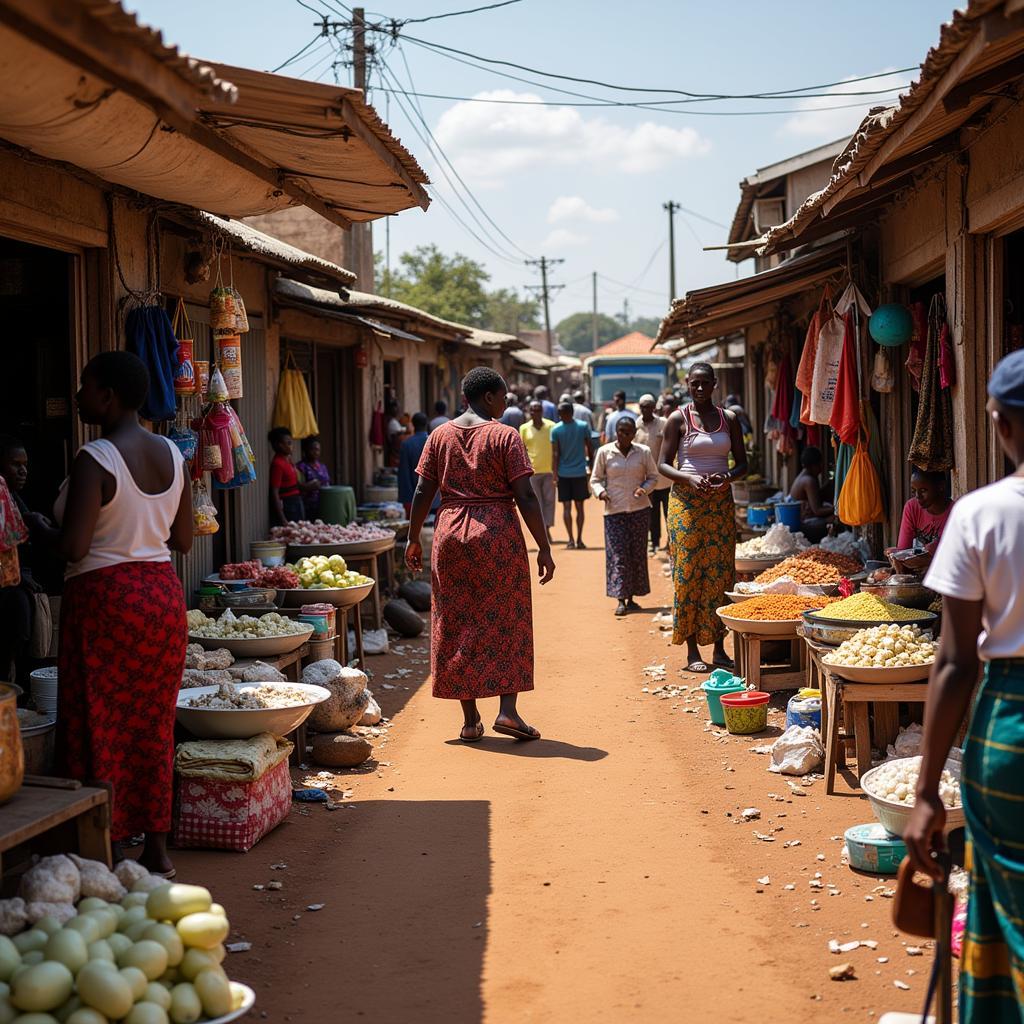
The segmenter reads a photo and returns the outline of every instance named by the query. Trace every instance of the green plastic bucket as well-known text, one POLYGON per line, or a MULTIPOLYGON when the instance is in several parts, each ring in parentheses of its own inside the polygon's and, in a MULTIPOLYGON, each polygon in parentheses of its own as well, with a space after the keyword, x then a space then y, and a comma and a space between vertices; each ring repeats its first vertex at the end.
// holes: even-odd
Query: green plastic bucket
POLYGON ((701 686, 706 698, 710 718, 713 723, 720 726, 725 726, 725 715, 720 699, 724 695, 741 691, 747 689, 745 681, 724 669, 715 669, 701 686))

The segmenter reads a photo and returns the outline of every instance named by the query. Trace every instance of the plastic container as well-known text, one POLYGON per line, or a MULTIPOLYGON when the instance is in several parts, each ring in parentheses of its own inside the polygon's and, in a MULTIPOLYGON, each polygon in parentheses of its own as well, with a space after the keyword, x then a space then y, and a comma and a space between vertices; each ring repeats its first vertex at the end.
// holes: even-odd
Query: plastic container
POLYGON ((58 671, 55 665, 34 670, 30 674, 30 690, 33 702, 37 711, 47 715, 56 715, 58 699, 58 671))
POLYGON ((767 713, 770 694, 761 691, 747 690, 739 693, 727 694, 721 698, 726 728, 730 734, 744 735, 763 731, 767 726, 767 713))
POLYGON ((724 669, 715 669, 701 686, 707 700, 709 716, 713 724, 722 726, 726 724, 724 712, 721 701, 722 696, 745 691, 746 687, 745 681, 741 678, 733 675, 724 669))
POLYGON ((794 726, 810 727, 821 730, 821 695, 818 691, 815 696, 798 694, 790 699, 787 704, 786 724, 787 728, 794 726))
POLYGON ((773 511, 772 506, 765 504, 749 504, 747 507, 747 522, 749 526, 753 527, 768 526, 773 519, 773 511))
POLYGON ((255 541, 250 543, 250 557, 261 561, 265 567, 276 567, 285 564, 287 545, 276 541, 255 541))
POLYGON ((775 521, 784 525, 794 531, 799 530, 801 523, 801 506, 800 502, 781 502, 776 504, 775 509, 775 521))
POLYGON ((874 874, 895 875, 906 853, 906 846, 902 839, 889 833, 878 821, 869 823, 855 825, 846 830, 845 839, 850 868, 874 874))
POLYGON ((203 586, 194 592, 195 601, 198 609, 208 615, 215 616, 220 613, 221 607, 217 598, 224 593, 219 587, 213 586, 203 586))
POLYGON ((336 620, 337 610, 335 606, 325 603, 303 604, 298 615, 298 621, 307 623, 313 627, 312 641, 321 641, 334 638, 336 634, 336 620))

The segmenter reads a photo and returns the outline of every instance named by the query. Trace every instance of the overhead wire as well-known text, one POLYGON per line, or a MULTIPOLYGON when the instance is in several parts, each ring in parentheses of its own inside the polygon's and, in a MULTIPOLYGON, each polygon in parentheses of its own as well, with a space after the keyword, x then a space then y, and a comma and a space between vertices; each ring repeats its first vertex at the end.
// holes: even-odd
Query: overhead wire
POLYGON ((521 0, 500 0, 502 1, 487 5, 464 10, 454 11, 440 14, 417 18, 405 19, 400 20, 402 25, 408 24, 423 23, 453 17, 492 10, 512 5, 521 2, 521 0))
POLYGON ((311 48, 317 41, 323 39, 323 35, 319 34, 298 51, 282 63, 271 69, 269 73, 277 73, 297 60, 311 48))

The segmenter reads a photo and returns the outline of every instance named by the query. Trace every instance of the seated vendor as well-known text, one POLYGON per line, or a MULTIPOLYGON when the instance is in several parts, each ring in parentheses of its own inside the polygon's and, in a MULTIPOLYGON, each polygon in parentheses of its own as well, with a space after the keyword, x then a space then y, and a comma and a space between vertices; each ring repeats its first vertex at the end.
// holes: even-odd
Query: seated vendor
POLYGON ((820 480, 824 467, 824 459, 821 450, 814 446, 807 446, 801 456, 801 471, 793 482, 788 495, 789 499, 801 502, 801 529, 810 540, 819 541, 826 535, 828 524, 834 520, 833 506, 824 500, 820 480))
POLYGON ((933 554, 948 520, 953 503, 947 493, 946 475, 941 472, 929 472, 914 467, 911 477, 911 488, 913 496, 904 506, 896 550, 916 548, 923 550, 929 556, 933 554))

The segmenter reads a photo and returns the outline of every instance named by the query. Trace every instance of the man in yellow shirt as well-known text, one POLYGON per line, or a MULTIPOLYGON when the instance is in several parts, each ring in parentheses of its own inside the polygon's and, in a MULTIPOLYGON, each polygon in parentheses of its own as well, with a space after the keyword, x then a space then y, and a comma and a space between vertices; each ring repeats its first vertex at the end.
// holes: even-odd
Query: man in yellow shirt
POLYGON ((531 484, 540 503, 550 542, 550 529, 554 522, 556 481, 553 474, 553 461, 551 432, 555 424, 543 417, 543 407, 541 401, 533 400, 530 405, 530 419, 519 428, 523 440, 534 472, 531 478, 531 484))

